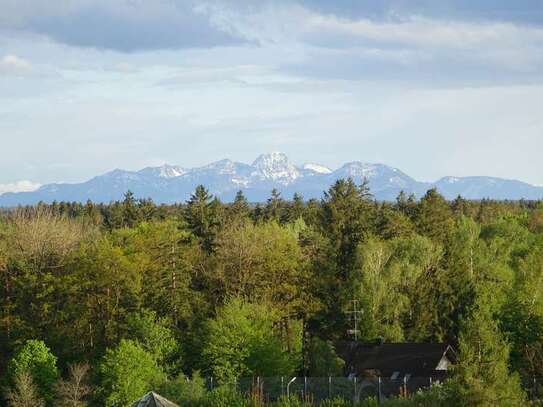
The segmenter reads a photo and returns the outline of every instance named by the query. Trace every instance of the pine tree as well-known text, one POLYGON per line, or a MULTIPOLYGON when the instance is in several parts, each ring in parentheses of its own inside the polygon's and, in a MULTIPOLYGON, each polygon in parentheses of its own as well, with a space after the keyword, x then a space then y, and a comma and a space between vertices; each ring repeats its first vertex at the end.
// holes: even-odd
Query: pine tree
POLYGON ((123 222, 123 226, 128 227, 132 227, 138 222, 139 216, 138 209, 136 204, 136 200, 133 193, 129 189, 124 196, 124 199, 122 204, 123 210, 122 209, 123 222))
POLYGON ((234 201, 230 206, 228 212, 231 220, 239 220, 247 218, 250 212, 249 204, 242 190, 239 190, 236 194, 234 201))
POLYGON ((267 201, 266 206, 264 210, 266 220, 270 221, 271 220, 278 222, 281 220, 283 211, 284 202, 281 197, 281 193, 275 188, 271 192, 271 197, 267 201))
POLYGON ((219 223, 218 215, 217 211, 220 204, 212 198, 213 197, 203 185, 199 185, 191 196, 185 209, 184 217, 190 230, 192 231, 194 235, 200 239, 202 246, 208 253, 213 251, 214 241, 217 227, 219 223))
POLYGON ((349 178, 339 180, 324 194, 321 223, 324 235, 329 238, 333 246, 340 279, 345 280, 354 265, 356 246, 363 240, 365 234, 369 233, 372 228, 369 220, 369 216, 372 209, 369 190, 366 181, 359 187, 349 178))
POLYGON ((295 193, 291 202, 289 202, 286 208, 284 215, 284 220, 283 218, 284 223, 294 222, 298 219, 303 218, 305 206, 303 198, 299 193, 295 193))
POLYGON ((434 188, 429 190, 421 200, 419 205, 416 222, 419 232, 426 236, 441 242, 445 242, 450 231, 453 225, 452 212, 448 203, 443 196, 438 193, 437 189, 434 188))
POLYGON ((413 220, 416 214, 417 209, 417 205, 416 198, 414 194, 410 194, 409 197, 402 189, 396 199, 396 208, 402 213, 408 217, 413 220))

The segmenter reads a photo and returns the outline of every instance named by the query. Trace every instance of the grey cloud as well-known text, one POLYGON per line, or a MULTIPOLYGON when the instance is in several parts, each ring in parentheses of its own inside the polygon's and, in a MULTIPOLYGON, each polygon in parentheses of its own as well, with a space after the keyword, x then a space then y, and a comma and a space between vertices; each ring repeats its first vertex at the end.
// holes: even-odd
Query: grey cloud
POLYGON ((201 48, 239 44, 247 42, 243 38, 222 30, 213 24, 205 13, 197 11, 192 1, 160 2, 123 1, 110 3, 101 1, 89 2, 81 0, 71 3, 64 8, 57 4, 48 8, 44 6, 35 13, 26 11, 23 15, 13 16, 12 21, 3 21, 4 26, 47 36, 58 42, 74 46, 107 49, 124 52, 129 52, 162 49, 201 48))

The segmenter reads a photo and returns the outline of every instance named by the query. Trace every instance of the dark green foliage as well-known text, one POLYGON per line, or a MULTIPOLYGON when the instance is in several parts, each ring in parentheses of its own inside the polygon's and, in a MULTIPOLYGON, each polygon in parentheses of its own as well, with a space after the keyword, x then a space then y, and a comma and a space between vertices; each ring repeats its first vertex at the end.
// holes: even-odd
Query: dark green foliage
POLYGON ((190 230, 201 240, 202 246, 206 251, 211 252, 213 248, 215 234, 220 222, 220 203, 216 200, 214 200, 212 195, 201 185, 196 188, 195 192, 191 197, 187 203, 185 211, 185 219, 190 230))
POLYGON ((311 340, 309 352, 310 357, 309 366, 309 375, 316 377, 342 376, 343 374, 345 362, 337 356, 333 344, 329 341, 324 341, 316 337, 311 340))

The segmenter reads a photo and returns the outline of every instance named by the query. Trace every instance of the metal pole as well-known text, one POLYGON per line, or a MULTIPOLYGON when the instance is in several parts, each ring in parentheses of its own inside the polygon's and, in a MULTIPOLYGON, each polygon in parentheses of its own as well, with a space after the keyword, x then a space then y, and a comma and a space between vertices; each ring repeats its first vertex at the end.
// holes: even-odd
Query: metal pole
POLYGON ((328 398, 331 399, 332 397, 332 379, 330 375, 328 378, 328 398))
POLYGON ((304 399, 307 399, 307 376, 304 376, 304 399))
POLYGON ((297 378, 298 377, 293 377, 289 382, 287 385, 286 389, 287 393, 287 398, 290 398, 290 386, 297 378))
POLYGON ((210 377, 210 389, 213 390, 213 377, 210 377))
POLYGON ((404 393, 406 398, 408 394, 407 391, 407 377, 408 376, 404 375, 404 393))
POLYGON ((284 378, 285 377, 281 376, 281 396, 284 396, 284 378))
POLYGON ((381 378, 382 377, 378 376, 378 404, 381 404, 381 378))
POLYGON ((356 399, 358 399, 357 394, 357 378, 358 377, 354 376, 354 391, 353 402, 359 401, 356 399))

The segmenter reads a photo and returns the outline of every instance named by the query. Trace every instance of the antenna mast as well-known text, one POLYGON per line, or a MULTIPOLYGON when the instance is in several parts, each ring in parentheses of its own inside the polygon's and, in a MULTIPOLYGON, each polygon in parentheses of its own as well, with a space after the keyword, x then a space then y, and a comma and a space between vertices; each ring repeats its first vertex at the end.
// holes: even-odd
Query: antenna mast
POLYGON ((349 318, 353 324, 353 328, 348 330, 347 333, 354 336, 354 340, 357 341, 359 332, 360 332, 358 328, 358 323, 360 319, 359 316, 362 312, 363 311, 359 310, 358 304, 359 306, 359 301, 354 299, 350 301, 352 305, 352 310, 346 311, 347 314, 349 314, 349 318))

